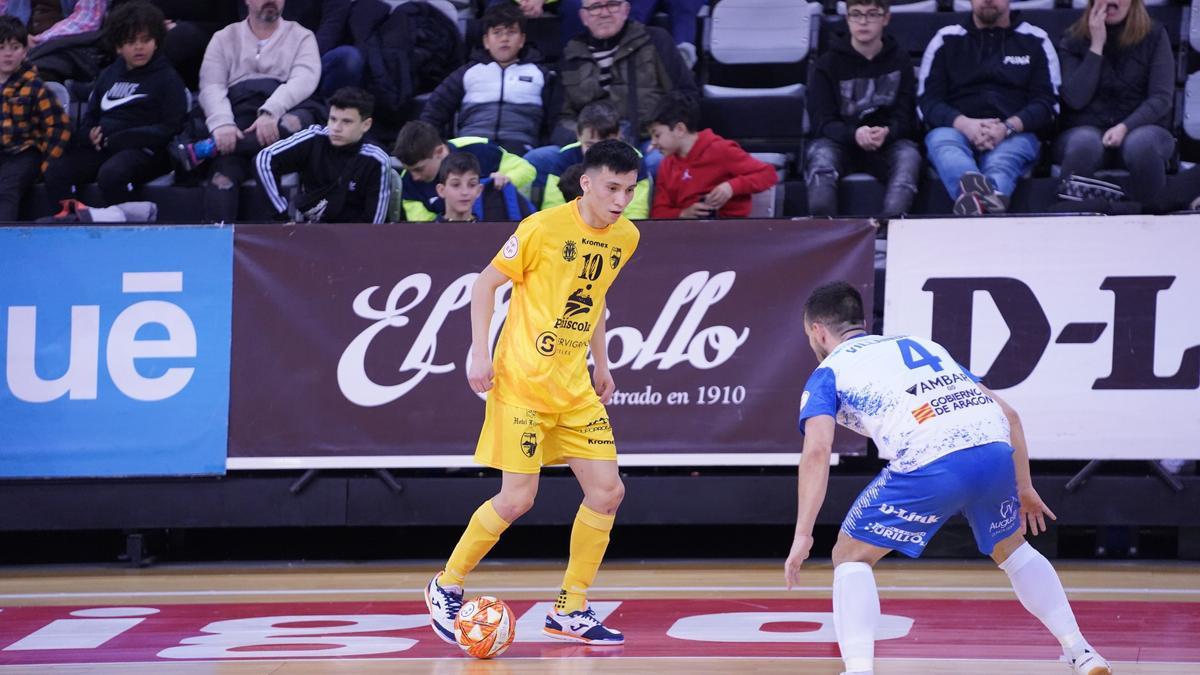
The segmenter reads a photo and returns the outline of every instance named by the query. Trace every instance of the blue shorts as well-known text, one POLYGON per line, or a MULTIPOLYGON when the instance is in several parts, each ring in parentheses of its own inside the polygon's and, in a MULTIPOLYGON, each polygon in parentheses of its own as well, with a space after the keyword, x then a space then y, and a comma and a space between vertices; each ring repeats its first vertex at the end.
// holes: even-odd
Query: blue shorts
POLYGON ((944 522, 955 513, 962 512, 971 526, 979 551, 989 556, 996 544, 1020 529, 1020 504, 1018 500, 1011 445, 998 442, 952 452, 910 473, 895 473, 886 468, 862 492, 842 523, 841 530, 854 539, 885 548, 896 550, 910 557, 919 557, 927 544, 944 522))

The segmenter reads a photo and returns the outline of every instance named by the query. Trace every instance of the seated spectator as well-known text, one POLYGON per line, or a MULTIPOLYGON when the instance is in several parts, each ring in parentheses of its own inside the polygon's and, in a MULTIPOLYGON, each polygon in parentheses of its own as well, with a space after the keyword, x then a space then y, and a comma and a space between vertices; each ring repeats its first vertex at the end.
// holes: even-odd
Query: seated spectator
POLYGON ((239 186, 252 176, 251 162, 260 150, 327 117, 326 107, 311 98, 315 92, 322 72, 315 34, 298 24, 281 18, 279 0, 246 0, 249 11, 248 18, 217 31, 207 48, 200 76, 199 111, 208 137, 193 143, 183 142, 172 145, 172 156, 183 169, 191 171, 207 161, 210 175, 205 185, 205 220, 209 222, 231 222, 237 219, 239 186))
POLYGON ((890 20, 889 0, 847 0, 848 37, 835 37, 828 51, 818 59, 808 89, 808 113, 817 137, 807 148, 806 176, 809 210, 814 215, 837 215, 839 178, 855 171, 868 171, 886 185, 882 216, 895 217, 908 212, 916 193, 922 159, 916 142, 916 88, 913 66, 908 55, 885 29, 890 20))
MULTIPOLYGON (((150 0, 163 12, 166 19, 167 35, 161 50, 164 55, 183 79, 189 90, 196 90, 199 86, 199 73, 206 47, 216 31, 239 19, 238 12, 239 0, 220 0, 212 2, 193 2, 174 0, 150 0)), ((109 8, 114 9, 125 2, 138 0, 112 0, 109 8)))
POLYGON ((28 34, 27 45, 30 50, 53 39, 79 35, 100 29, 107 6, 107 0, 0 0, 0 15, 16 17, 26 27, 28 34))
POLYGON ((692 99, 680 94, 671 94, 661 101, 651 120, 652 143, 665 155, 658 172, 651 216, 655 218, 680 218, 747 217, 751 208, 751 195, 768 189, 777 183, 778 177, 773 167, 752 157, 735 142, 724 139, 708 129, 698 131, 698 107, 692 99))
POLYGON ((560 177, 559 187, 565 203, 570 202, 583 196, 583 192, 580 183, 580 179, 584 172, 582 163, 578 163, 572 165, 563 171, 560 177))
MULTIPOLYGON (((662 154, 648 151, 649 145, 645 131, 660 100, 673 90, 699 99, 699 93, 691 72, 665 30, 628 20, 631 5, 625 0, 584 0, 578 13, 588 32, 570 40, 564 49, 561 70, 564 98, 559 124, 552 139, 557 144, 568 143, 576 132, 576 118, 587 104, 600 100, 609 100, 622 114, 622 138, 644 152, 647 169, 654 176, 662 154)), ((551 161, 558 148, 547 146, 530 152, 526 158, 541 171, 551 161)))
POLYGON ((373 122, 374 96, 360 89, 348 87, 337 91, 330 99, 330 111, 326 127, 314 126, 275 143, 260 151, 256 160, 258 179, 274 209, 281 214, 288 210, 288 200, 280 191, 277 178, 288 173, 299 172, 300 189, 292 204, 297 221, 337 223, 386 223, 390 196, 389 179, 390 157, 380 147, 362 141, 373 122))
POLYGON ((321 58, 322 74, 317 94, 324 100, 343 87, 362 87, 366 61, 362 52, 350 43, 349 22, 353 0, 286 0, 280 0, 283 17, 298 23, 314 33, 321 58))
POLYGON ((160 9, 145 2, 130 2, 119 7, 107 17, 104 29, 106 43, 113 46, 119 58, 101 73, 92 90, 80 126, 88 135, 79 138, 63 160, 51 163, 45 175, 48 197, 62 206, 61 215, 68 215, 76 205, 72 197, 73 189, 96 180, 104 203, 92 206, 109 206, 127 201, 133 188, 169 172, 172 168, 166 145, 182 129, 187 113, 187 92, 182 80, 158 49, 165 36, 165 20, 160 9))
MULTIPOLYGON (((561 175, 566 168, 581 162, 588 149, 601 140, 620 139, 620 115, 610 102, 601 100, 590 104, 581 111, 577 124, 578 141, 562 147, 555 158, 555 162, 547 167, 547 174, 540 208, 544 210, 569 201, 560 190, 561 175)), ((625 218, 633 219, 649 218, 650 213, 651 181, 643 158, 639 171, 635 195, 624 211, 625 218)))
POLYGON ((472 137, 444 140, 435 128, 427 122, 412 121, 405 124, 399 133, 392 153, 401 163, 404 169, 401 175, 401 191, 405 220, 416 222, 434 221, 444 210, 444 203, 436 189, 436 179, 443 160, 453 151, 463 151, 476 156, 481 168, 480 175, 490 179, 494 190, 503 190, 509 183, 524 192, 535 178, 535 169, 522 158, 485 139, 472 137))
POLYGON ((0 20, 0 130, 0 223, 17 221, 21 200, 39 175, 44 172, 50 162, 64 156, 70 138, 70 119, 55 96, 38 77, 37 69, 26 60, 28 31, 19 19, 4 15, 0 20))
POLYGON ((444 212, 437 217, 437 222, 473 222, 480 221, 491 222, 520 221, 534 212, 532 205, 509 182, 500 190, 489 190, 480 178, 480 167, 478 159, 469 152, 452 152, 442 161, 437 180, 436 190, 444 205, 444 212))
POLYGON ((546 69, 539 65, 540 55, 532 46, 526 45, 525 18, 517 7, 508 4, 489 7, 483 18, 483 50, 476 50, 468 63, 455 71, 436 88, 422 110, 421 119, 440 129, 448 129, 457 114, 458 135, 483 137, 517 154, 523 154, 539 143, 550 92, 546 69))
MULTIPOLYGON (((630 12, 633 20, 648 26, 657 11, 666 11, 671 27, 669 32, 689 69, 697 63, 696 38, 699 10, 708 4, 708 0, 630 0, 631 7, 630 12)), ((542 16, 545 8, 561 5, 559 12, 562 18, 560 32, 564 43, 584 32, 585 27, 580 18, 580 11, 584 0, 548 0, 492 0, 492 4, 514 2, 529 19, 542 16)))
POLYGON ((919 110, 931 131, 926 135, 927 156, 954 202, 954 214, 1005 213, 1019 178, 1032 167, 1039 154, 1037 132, 1050 128, 1056 114, 1059 67, 1053 46, 1043 30, 1010 15, 1009 0, 972 0, 972 13, 963 23, 942 28, 926 49, 919 74, 919 110))
POLYGON ((1054 157, 1064 179, 1076 175, 1092 177, 1101 168, 1125 167, 1132 173, 1127 193, 1133 201, 1149 202, 1164 188, 1167 166, 1174 154, 1176 142, 1169 130, 1175 71, 1175 63, 1166 29, 1149 17, 1142 0, 1092 0, 1077 22, 1068 29, 1061 43, 1063 130, 1054 144, 1054 157))

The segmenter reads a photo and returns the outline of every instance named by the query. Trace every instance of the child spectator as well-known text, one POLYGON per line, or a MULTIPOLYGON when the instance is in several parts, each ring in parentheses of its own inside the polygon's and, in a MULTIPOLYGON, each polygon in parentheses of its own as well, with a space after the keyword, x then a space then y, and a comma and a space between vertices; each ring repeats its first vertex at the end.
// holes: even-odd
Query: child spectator
POLYGON ((511 183, 498 190, 487 190, 488 179, 481 180, 479 162, 474 155, 466 152, 453 152, 448 155, 440 166, 436 188, 445 205, 443 213, 437 217, 437 222, 491 222, 520 221, 536 212, 531 203, 521 195, 511 183))
POLYGON ((166 146, 183 126, 187 112, 187 92, 181 78, 158 50, 166 33, 164 14, 158 8, 141 0, 121 5, 107 17, 103 36, 120 57, 100 75, 93 88, 80 127, 88 136, 79 139, 63 161, 53 162, 46 171, 45 180, 49 198, 63 205, 60 215, 66 215, 75 207, 71 189, 95 180, 99 185, 104 206, 128 201, 133 188, 169 172, 171 165, 166 146))
POLYGON ((297 171, 300 176, 300 192, 293 204, 298 218, 306 222, 350 223, 382 223, 386 221, 390 196, 389 181, 390 158, 380 147, 362 141, 363 137, 372 126, 374 109, 374 96, 360 89, 346 86, 331 96, 329 117, 326 127, 314 126, 275 143, 260 151, 255 162, 259 181, 276 212, 285 213, 289 201, 280 193, 277 176, 297 171))
POLYGON ((0 129, 0 222, 12 222, 17 220, 21 198, 51 161, 63 156, 70 138, 70 121, 59 102, 38 77, 37 69, 26 60, 28 32, 22 22, 14 17, 0 16, 0 129))
POLYGON ((417 222, 434 221, 443 211, 444 203, 436 189, 436 179, 443 160, 453 151, 467 152, 475 156, 480 165, 480 176, 491 180, 493 189, 501 190, 510 183, 518 190, 525 191, 535 177, 535 169, 523 159, 484 139, 472 137, 444 140, 433 126, 426 122, 410 120, 399 132, 392 154, 398 158, 404 169, 401 175, 401 196, 406 220, 417 222))
MULTIPOLYGON (((620 128, 621 116, 610 101, 597 101, 584 107, 577 120, 577 142, 562 147, 546 170, 546 177, 541 206, 542 211, 562 204, 568 201, 560 190, 561 174, 567 167, 581 163, 587 150, 600 140, 621 139, 620 128)), ((638 170, 638 181, 634 197, 625 210, 623 215, 631 220, 648 218, 650 214, 650 200, 651 186, 644 156, 638 170)))
POLYGON ((559 188, 565 202, 571 202, 583 195, 580 179, 584 172, 582 163, 577 163, 565 169, 560 177, 559 188))
POLYGON ((547 85, 547 71, 538 63, 540 56, 532 46, 526 46, 525 17, 515 5, 504 4, 489 7, 483 17, 483 50, 475 50, 469 63, 456 70, 437 87, 423 109, 421 119, 440 129, 447 129, 457 113, 458 135, 485 137, 511 152, 523 154, 537 144, 543 128, 550 89, 547 85))
POLYGON ((735 142, 724 139, 708 129, 697 131, 699 114, 696 104, 686 95, 671 93, 660 103, 651 120, 650 131, 653 144, 662 152, 664 159, 658 170, 651 217, 656 218, 679 218, 744 217, 750 215, 750 195, 769 189, 778 181, 773 167, 750 156, 735 142))
POLYGON ((837 214, 839 177, 857 171, 868 171, 886 185, 882 216, 895 217, 907 212, 916 193, 922 159, 916 143, 916 82, 911 58, 885 30, 890 19, 889 0, 847 0, 848 37, 835 37, 829 50, 817 60, 808 95, 808 110, 816 137, 807 150, 806 180, 810 213, 818 216, 837 214))

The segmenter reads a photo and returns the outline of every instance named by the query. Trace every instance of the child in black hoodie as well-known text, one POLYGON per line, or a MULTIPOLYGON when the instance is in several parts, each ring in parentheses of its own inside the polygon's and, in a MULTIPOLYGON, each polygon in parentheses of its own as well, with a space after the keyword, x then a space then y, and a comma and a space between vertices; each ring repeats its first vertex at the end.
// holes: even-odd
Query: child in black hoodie
POLYGON ((44 177, 49 197, 62 205, 61 215, 66 215, 78 204, 71 198, 74 186, 82 186, 94 180, 98 182, 105 206, 128 201, 132 188, 169 172, 172 168, 165 146, 182 129, 187 111, 187 93, 183 81, 159 50, 166 32, 164 15, 156 6, 137 0, 119 6, 106 18, 104 37, 120 57, 101 73, 95 84, 82 119, 76 145, 63 161, 53 163, 44 177))
POLYGON ((847 0, 848 35, 835 37, 830 50, 819 58, 808 91, 808 109, 815 137, 808 149, 805 173, 810 211, 814 215, 837 214, 839 177, 858 171, 869 172, 886 185, 882 216, 893 217, 907 212, 916 193, 921 163, 920 149, 912 139, 916 134, 916 86, 913 66, 907 53, 884 30, 890 19, 889 0, 847 0))

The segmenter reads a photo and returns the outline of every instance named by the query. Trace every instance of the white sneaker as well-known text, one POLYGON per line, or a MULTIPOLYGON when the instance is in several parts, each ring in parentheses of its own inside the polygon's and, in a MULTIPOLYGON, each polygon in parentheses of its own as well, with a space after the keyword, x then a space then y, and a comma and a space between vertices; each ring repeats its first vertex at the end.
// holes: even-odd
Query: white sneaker
POLYGON ((619 631, 605 627, 589 606, 584 609, 564 614, 551 609, 546 618, 543 633, 549 637, 556 639, 574 641, 594 645, 622 645, 624 641, 623 634, 619 631))
POLYGON ((463 588, 458 586, 440 586, 438 582, 441 572, 437 572, 424 590, 424 596, 430 616, 431 625, 438 637, 449 644, 457 644, 454 631, 454 623, 461 608, 463 599, 463 588))
POLYGON ((1070 661, 1073 671, 1077 675, 1112 675, 1112 669, 1109 663, 1101 656, 1089 648, 1084 650, 1081 655, 1070 661))

